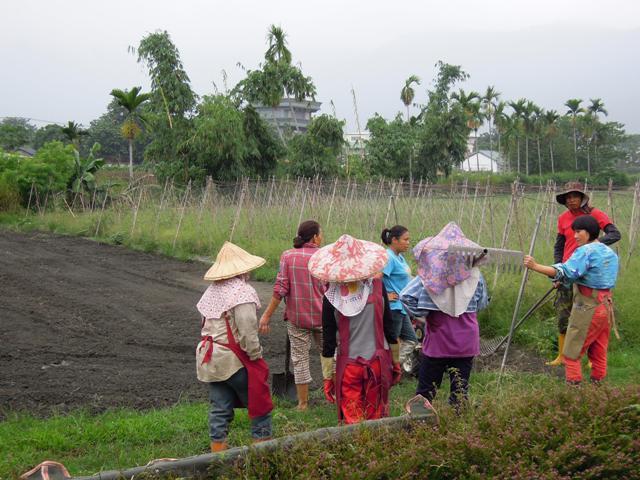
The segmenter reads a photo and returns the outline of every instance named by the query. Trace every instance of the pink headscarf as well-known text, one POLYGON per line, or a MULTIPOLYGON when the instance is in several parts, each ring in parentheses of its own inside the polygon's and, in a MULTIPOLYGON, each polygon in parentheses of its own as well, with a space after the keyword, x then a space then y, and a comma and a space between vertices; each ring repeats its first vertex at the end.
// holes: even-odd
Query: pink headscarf
POLYGON ((246 303, 254 303, 259 310, 261 305, 256 291, 250 284, 246 282, 243 275, 215 282, 207 288, 197 305, 198 310, 206 319, 218 319, 222 317, 223 313, 238 305, 246 303))
POLYGON ((457 285, 470 277, 471 271, 462 256, 448 252, 448 246, 453 245, 480 248, 478 244, 467 239, 458 225, 454 222, 449 222, 435 237, 428 237, 422 240, 414 247, 413 252, 418 265, 418 275, 421 279, 424 286, 428 291, 436 295, 441 293, 446 289, 457 285))

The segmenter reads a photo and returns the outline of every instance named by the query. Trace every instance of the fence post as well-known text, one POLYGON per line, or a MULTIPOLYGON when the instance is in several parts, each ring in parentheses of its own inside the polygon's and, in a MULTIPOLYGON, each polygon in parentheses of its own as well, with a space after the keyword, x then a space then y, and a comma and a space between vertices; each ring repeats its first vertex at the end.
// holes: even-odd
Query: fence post
POLYGON ((187 200, 190 193, 191 187, 191 180, 189 180, 187 188, 183 200, 182 204, 181 213, 179 219, 178 224, 172 245, 172 251, 175 250, 175 246, 178 238, 181 227, 185 212, 187 200))

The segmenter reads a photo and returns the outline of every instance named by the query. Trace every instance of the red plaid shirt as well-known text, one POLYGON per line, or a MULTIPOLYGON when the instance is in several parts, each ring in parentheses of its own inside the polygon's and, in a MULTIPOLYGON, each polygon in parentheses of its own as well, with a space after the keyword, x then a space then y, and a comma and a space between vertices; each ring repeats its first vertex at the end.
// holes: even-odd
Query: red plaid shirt
POLYGON ((285 319, 300 328, 311 329, 322 329, 322 300, 326 287, 321 281, 311 276, 308 270, 308 259, 317 251, 318 246, 311 243, 305 243, 301 248, 287 250, 281 254, 279 270, 274 287, 274 296, 286 300, 285 319))

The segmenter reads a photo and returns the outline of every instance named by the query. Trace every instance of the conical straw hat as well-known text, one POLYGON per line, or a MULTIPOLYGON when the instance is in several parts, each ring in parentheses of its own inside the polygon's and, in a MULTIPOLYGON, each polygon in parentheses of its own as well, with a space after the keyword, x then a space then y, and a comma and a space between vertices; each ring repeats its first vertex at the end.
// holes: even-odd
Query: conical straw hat
POLYGON ((252 255, 236 245, 229 242, 225 242, 219 252, 214 263, 204 276, 204 280, 213 281, 224 280, 253 270, 265 264, 266 260, 260 257, 252 255))

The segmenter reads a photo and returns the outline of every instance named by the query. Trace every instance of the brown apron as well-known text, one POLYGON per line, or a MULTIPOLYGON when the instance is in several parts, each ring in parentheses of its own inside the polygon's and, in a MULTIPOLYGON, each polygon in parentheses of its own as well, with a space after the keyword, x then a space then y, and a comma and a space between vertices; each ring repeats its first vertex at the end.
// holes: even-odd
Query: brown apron
MULTIPOLYGON (((573 304, 566 334, 563 355, 571 360, 575 360, 579 358, 591 324, 596 308, 602 304, 598 299, 597 290, 592 290, 596 293, 596 297, 584 295, 578 285, 574 283, 573 288, 573 304)), ((609 324, 614 324, 613 315, 613 308, 610 295, 607 295, 606 300, 604 304, 607 309, 609 320, 609 324)), ((617 336, 617 330, 614 326, 614 331, 617 336)))

